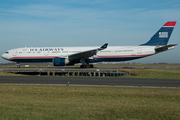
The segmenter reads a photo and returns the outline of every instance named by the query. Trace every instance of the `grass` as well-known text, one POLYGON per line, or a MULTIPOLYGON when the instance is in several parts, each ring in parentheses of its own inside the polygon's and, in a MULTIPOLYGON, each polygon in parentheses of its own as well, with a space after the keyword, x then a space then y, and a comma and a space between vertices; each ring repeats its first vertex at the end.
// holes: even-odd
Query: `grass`
POLYGON ((0 76, 26 76, 28 75, 16 74, 12 73, 0 72, 0 76))
MULTIPOLYGON (((134 76, 127 76, 125 77, 138 78, 149 78, 166 79, 180 79, 180 69, 176 69, 174 68, 180 67, 180 64, 95 64, 95 67, 127 67, 144 68, 153 68, 151 69, 120 69, 119 71, 132 73, 136 75, 134 76), (161 68, 161 67, 164 69, 153 69, 156 68, 161 68), (170 68, 172 69, 169 69, 170 68)), ((0 76, 21 76, 23 75, 19 75, 10 73, 4 73, 0 72, 0 76)), ((40 67, 48 67, 47 65, 43 65, 39 64, 41 65, 30 65, 30 67, 35 67, 33 68, 40 67)), ((1 65, 0 67, 5 68, 7 67, 11 68, 14 66, 6 65, 1 65)), ((79 65, 75 65, 74 67, 79 67, 79 65)), ((73 66, 68 66, 71 67, 73 66)), ((23 65, 22 67, 24 67, 23 65)), ((51 65, 50 67, 52 67, 51 65)))
POLYGON ((125 64, 121 63, 123 64, 95 64, 95 67, 133 67, 144 68, 149 67, 147 68, 151 67, 149 68, 153 67, 155 68, 162 67, 166 68, 169 67, 180 67, 180 64, 125 64))
POLYGON ((175 120, 180 118, 180 91, 178 90, 147 89, 138 89, 116 88, 99 88, 87 87, 89 88, 81 87, 62 87, 40 86, 0 86, 0 119, 18 119, 16 120, 25 119, 31 119, 35 120, 44 119, 60 119, 67 120, 71 119, 76 120, 87 120, 102 119, 106 120, 113 119, 130 120, 128 119, 136 120, 134 119, 147 120, 152 120, 158 119, 167 120, 171 119, 175 120))
MULTIPOLYGON (((146 68, 153 68, 151 67, 155 68, 159 68, 163 67, 164 68, 169 68, 167 69, 172 68, 180 67, 180 64, 131 64, 119 63, 119 64, 117 63, 115 64, 94 64, 95 69, 96 68, 101 67, 131 67, 146 68)), ((32 68, 48 67, 55 67, 51 64, 52 65, 46 64, 29 64, 29 67, 32 68)), ((14 65, 0 65, 0 68, 16 68, 16 67, 15 63, 14 65)), ((65 66, 68 67, 78 67, 79 69, 80 65, 76 64, 71 66, 65 66)), ((21 68, 26 68, 25 65, 26 64, 21 64, 21 68)), ((59 67, 61 67, 60 65, 59 67)))
POLYGON ((122 70, 118 70, 121 71, 131 73, 132 73, 136 76, 131 76, 129 77, 136 78, 150 78, 165 79, 180 79, 180 70, 161 70, 157 69, 159 70, 155 69, 120 69, 122 70))
MULTIPOLYGON (((147 69, 121 69, 118 71, 125 72, 126 72, 134 74, 136 76, 125 76, 123 77, 136 78, 149 78, 164 79, 180 79, 180 70, 169 70, 165 69, 167 70, 147 69)), ((10 73, 0 72, 0 76, 26 76, 28 75, 16 74, 10 73)))

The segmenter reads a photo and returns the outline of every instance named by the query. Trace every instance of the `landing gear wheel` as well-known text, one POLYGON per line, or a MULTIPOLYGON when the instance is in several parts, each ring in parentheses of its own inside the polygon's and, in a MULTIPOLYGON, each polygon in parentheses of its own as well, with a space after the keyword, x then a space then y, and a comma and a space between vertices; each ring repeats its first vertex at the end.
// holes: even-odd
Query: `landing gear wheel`
POLYGON ((91 65, 81 65, 80 68, 93 68, 95 66, 91 65))
POLYGON ((86 65, 81 65, 80 68, 86 68, 86 65))
POLYGON ((16 62, 17 69, 18 68, 20 68, 20 66, 19 62, 16 62))
POLYGON ((17 65, 17 68, 20 68, 20 65, 17 65))
POLYGON ((90 69, 91 68, 95 67, 93 65, 89 65, 90 69))

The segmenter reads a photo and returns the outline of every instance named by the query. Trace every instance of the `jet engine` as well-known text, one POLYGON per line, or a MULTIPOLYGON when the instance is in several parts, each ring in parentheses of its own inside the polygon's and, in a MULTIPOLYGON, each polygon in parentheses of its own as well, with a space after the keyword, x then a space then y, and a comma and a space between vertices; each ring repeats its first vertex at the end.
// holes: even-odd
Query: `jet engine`
POLYGON ((56 66, 64 66, 69 64, 70 63, 68 59, 69 58, 62 58, 58 57, 60 58, 53 58, 53 65, 56 66))

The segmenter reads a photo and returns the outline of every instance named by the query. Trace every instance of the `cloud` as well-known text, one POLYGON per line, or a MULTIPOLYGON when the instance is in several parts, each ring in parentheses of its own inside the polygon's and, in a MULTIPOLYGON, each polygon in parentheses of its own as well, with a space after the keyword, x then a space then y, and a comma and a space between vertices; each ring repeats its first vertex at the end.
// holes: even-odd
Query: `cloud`
POLYGON ((18 15, 25 15, 29 16, 44 17, 51 17, 57 15, 59 15, 59 12, 57 12, 61 10, 55 6, 51 5, 44 5, 40 4, 42 5, 29 5, 25 6, 21 7, 23 6, 19 6, 11 7, 10 9, 6 9, 2 10, 1 8, 1 11, 8 13, 12 13, 18 15))
POLYGON ((158 19, 168 19, 166 18, 171 19, 180 19, 180 18, 179 14, 178 16, 180 9, 167 9, 163 10, 149 10, 145 12, 141 12, 139 15, 139 16, 147 18, 147 19, 149 18, 153 19, 151 18, 158 19))
MULTIPOLYGON (((18 16, 21 18, 31 17, 40 18, 59 19, 63 20, 67 20, 71 19, 76 20, 85 20, 90 21, 88 20, 94 21, 103 20, 101 21, 112 19, 110 20, 125 19, 130 19, 134 20, 142 18, 143 19, 148 19, 153 17, 157 19, 175 18, 179 17, 176 15, 179 14, 180 9, 167 9, 155 10, 151 10, 143 8, 133 8, 128 10, 124 9, 113 9, 97 8, 81 7, 77 8, 77 7, 64 6, 60 5, 40 4, 31 4, 33 5, 20 6, 16 6, 4 8, 1 8, 0 11, 6 13, 4 14, 8 13, 11 16, 18 16)), ((91 4, 95 1, 92 2, 88 4, 91 4)))

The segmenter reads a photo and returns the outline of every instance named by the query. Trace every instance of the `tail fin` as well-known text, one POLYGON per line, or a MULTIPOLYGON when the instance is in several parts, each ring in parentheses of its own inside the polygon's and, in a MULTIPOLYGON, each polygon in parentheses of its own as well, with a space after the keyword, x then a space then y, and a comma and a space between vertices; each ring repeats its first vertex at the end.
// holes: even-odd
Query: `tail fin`
POLYGON ((167 45, 168 42, 172 32, 175 26, 176 22, 177 21, 168 21, 168 22, 164 24, 164 26, 160 28, 158 32, 154 34, 154 35, 147 43, 143 44, 140 45, 142 46, 154 46, 163 45, 167 45))

